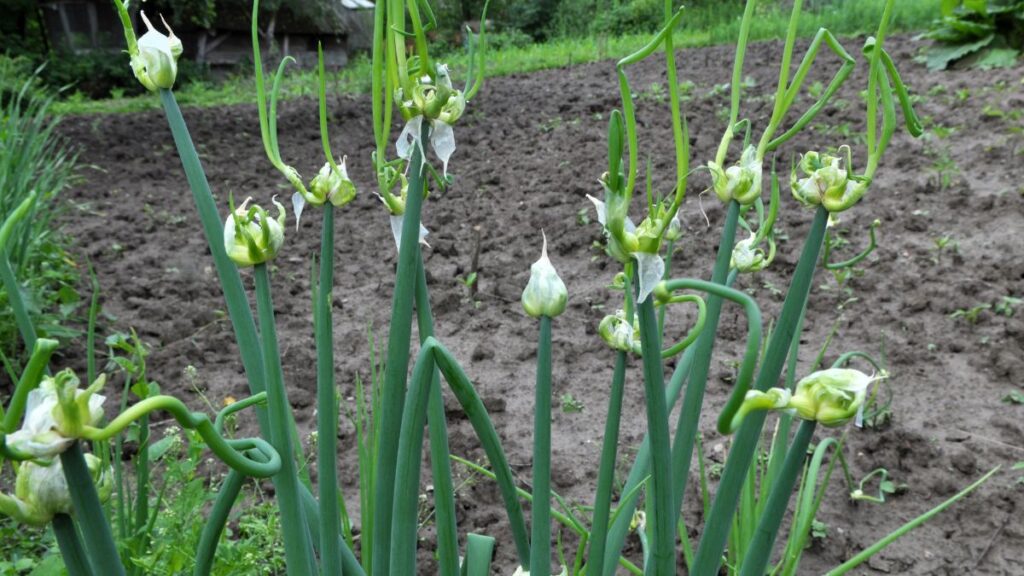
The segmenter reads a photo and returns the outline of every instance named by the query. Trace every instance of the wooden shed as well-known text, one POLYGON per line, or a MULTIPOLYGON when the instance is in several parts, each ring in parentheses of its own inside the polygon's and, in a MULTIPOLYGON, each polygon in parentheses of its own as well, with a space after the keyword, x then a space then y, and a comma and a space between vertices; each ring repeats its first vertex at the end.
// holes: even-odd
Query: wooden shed
MULTIPOLYGON (((372 44, 373 6, 372 0, 334 0, 330 7, 333 17, 321 22, 303 22, 282 11, 261 24, 263 35, 261 42, 264 50, 294 57, 300 66, 315 66, 318 41, 323 43, 325 64, 338 69, 346 64, 351 53, 370 50, 372 44)), ((125 48, 120 23, 111 0, 40 0, 40 6, 49 43, 57 50, 65 50, 77 54, 99 51, 117 52, 125 48)), ((183 57, 210 66, 213 70, 232 68, 251 59, 250 19, 248 14, 224 14, 217 17, 213 26, 207 29, 184 26, 175 26, 175 34, 182 39, 185 51, 183 57)), ((132 10, 137 30, 144 29, 136 10, 132 10)), ((131 8, 139 6, 136 1, 131 8)))

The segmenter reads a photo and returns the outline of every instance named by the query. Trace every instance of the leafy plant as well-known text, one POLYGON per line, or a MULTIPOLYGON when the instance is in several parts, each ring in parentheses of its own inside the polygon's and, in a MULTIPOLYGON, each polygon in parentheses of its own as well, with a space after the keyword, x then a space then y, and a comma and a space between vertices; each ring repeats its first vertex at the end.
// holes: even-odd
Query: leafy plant
POLYGON ((958 61, 965 60, 980 68, 1002 67, 1013 66, 1024 44, 1024 4, 1021 0, 942 0, 941 17, 935 20, 931 28, 925 35, 936 43, 928 49, 926 61, 930 69, 941 70, 958 61))

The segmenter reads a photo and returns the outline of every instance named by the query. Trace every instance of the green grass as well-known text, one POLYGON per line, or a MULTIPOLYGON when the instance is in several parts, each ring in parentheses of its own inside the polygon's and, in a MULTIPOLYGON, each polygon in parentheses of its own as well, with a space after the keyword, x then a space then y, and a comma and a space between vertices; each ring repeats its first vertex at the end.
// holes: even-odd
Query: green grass
MULTIPOLYGON (((563 38, 540 44, 504 48, 488 56, 488 76, 502 76, 624 57, 650 40, 650 34, 628 34, 616 37, 597 37, 563 38)), ((884 0, 836 0, 833 5, 818 12, 803 12, 798 28, 800 37, 810 37, 821 27, 828 28, 838 35, 858 35, 871 33, 877 24, 884 0)), ((742 5, 731 5, 692 9, 683 17, 681 29, 676 32, 675 45, 681 48, 733 43, 737 36, 742 5)), ((218 84, 201 82, 191 84, 174 91, 180 105, 205 107, 255 103, 255 87, 252 76, 233 76, 218 84)), ((159 108, 159 100, 149 95, 91 101, 79 96, 54 104, 53 111, 62 114, 126 113, 159 108)), ((330 91, 335 94, 364 94, 368 92, 371 67, 368 57, 361 55, 352 59, 344 70, 329 75, 330 91)), ((907 31, 924 29, 938 14, 940 0, 916 0, 898 3, 894 11, 893 31, 907 31)), ((751 40, 777 39, 785 35, 789 17, 788 10, 773 4, 760 8, 751 28, 751 40)), ((317 79, 315 70, 293 70, 288 72, 282 84, 282 98, 316 97, 317 79)), ((464 78, 467 61, 464 54, 442 56, 454 69, 456 78, 464 78)))

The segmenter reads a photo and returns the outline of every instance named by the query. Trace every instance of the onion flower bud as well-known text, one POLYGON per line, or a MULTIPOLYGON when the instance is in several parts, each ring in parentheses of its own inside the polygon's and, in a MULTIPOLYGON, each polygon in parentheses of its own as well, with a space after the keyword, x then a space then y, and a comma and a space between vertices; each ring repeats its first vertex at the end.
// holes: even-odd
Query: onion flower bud
POLYGON ((832 368, 812 373, 798 382, 795 392, 789 402, 788 407, 794 409, 798 416, 806 420, 815 420, 821 424, 830 427, 836 427, 845 424, 854 418, 864 403, 869 384, 885 376, 871 377, 855 369, 832 368))
POLYGON ((144 12, 139 12, 148 31, 138 39, 137 48, 137 53, 131 54, 130 64, 136 78, 150 91, 156 91, 160 89, 171 89, 175 83, 177 71, 177 62, 183 51, 182 41, 178 39, 164 19, 163 23, 170 35, 165 35, 155 30, 144 12))
POLYGON ((846 188, 848 179, 848 171, 842 167, 842 157, 810 151, 803 155, 799 163, 799 169, 806 177, 798 179, 796 166, 791 173, 791 186, 793 195, 803 206, 812 207, 822 204, 824 199, 828 196, 842 195, 846 188))
POLYGON ((535 318, 545 317, 553 318, 563 313, 566 307, 568 297, 567 288, 548 258, 546 246, 546 235, 543 240, 542 254, 540 258, 531 265, 531 275, 528 283, 522 294, 521 300, 526 313, 535 318))
POLYGON ((251 199, 247 198, 243 204, 229 214, 224 224, 224 241, 227 254, 238 266, 251 266, 268 262, 276 256, 284 241, 284 225, 286 214, 284 206, 275 200, 272 201, 278 209, 278 218, 271 218, 265 210, 257 205, 247 208, 247 204, 251 199))
POLYGON ((725 168, 713 161, 708 161, 708 167, 711 173, 713 190, 723 203, 735 200, 742 205, 749 205, 753 203, 760 197, 762 189, 762 162, 757 158, 756 149, 751 145, 744 150, 738 164, 725 168))
POLYGON ((105 400, 104 396, 96 394, 106 381, 103 375, 84 391, 77 388, 80 382, 71 370, 67 369, 52 377, 45 378, 36 389, 31 390, 27 397, 24 420, 21 428, 6 437, 6 442, 12 449, 39 459, 49 459, 62 453, 81 435, 82 427, 96 425, 103 417, 102 405, 105 400))

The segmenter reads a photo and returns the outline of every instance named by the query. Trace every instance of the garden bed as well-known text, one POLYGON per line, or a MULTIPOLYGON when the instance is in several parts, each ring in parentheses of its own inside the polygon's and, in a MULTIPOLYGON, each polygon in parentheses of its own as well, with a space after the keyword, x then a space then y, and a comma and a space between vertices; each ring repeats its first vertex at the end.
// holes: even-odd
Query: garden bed
MULTIPOLYGON (((929 131, 920 141, 898 133, 867 196, 837 224, 850 245, 836 255, 854 254, 866 244, 869 223, 880 218, 879 247, 843 285, 823 270, 814 280, 799 372, 803 376, 835 325, 828 361, 845 350, 861 350, 885 357, 893 398, 889 421, 850 432, 846 452, 855 479, 883 466, 902 489, 881 504, 851 503, 839 472, 818 519, 827 527, 805 559, 800 573, 819 574, 946 498, 997 464, 1005 470, 979 492, 876 556, 859 574, 1024 574, 1024 471, 1008 471, 1024 457, 1024 409, 1020 379, 1024 369, 1024 306, 1003 297, 1024 297, 1024 178, 1022 122, 1024 67, 995 71, 930 72, 912 60, 920 45, 906 36, 888 43, 929 131)), ((620 102, 612 61, 489 80, 456 128, 457 149, 450 167, 456 181, 447 192, 432 194, 423 211, 430 246, 424 253, 439 338, 460 359, 491 412, 515 473, 529 479, 537 323, 522 312, 519 297, 546 231, 551 259, 569 288, 569 308, 554 324, 553 488, 573 504, 591 505, 614 355, 595 332, 615 300, 607 258, 592 246, 602 235, 586 195, 600 192, 597 179, 607 166, 605 138, 608 114, 620 102), (476 271, 473 289, 461 282, 476 271)), ((162 112, 66 118, 60 130, 81 149, 84 182, 64 196, 72 203, 63 226, 77 241, 76 256, 96 267, 106 314, 100 334, 134 328, 151 347, 150 378, 197 410, 207 408, 197 390, 214 404, 249 393, 210 256, 162 112)), ((356 377, 370 380, 370 338, 385 341, 397 254, 385 210, 373 195, 371 101, 345 97, 331 101, 333 150, 344 155, 361 195, 338 214, 334 306, 337 376, 344 400, 353 397, 356 377)), ((799 249, 785 237, 803 237, 812 217, 789 196, 789 166, 808 147, 852 145, 856 169, 863 167, 863 88, 867 65, 862 61, 834 103, 776 156, 783 188, 778 259, 766 272, 742 276, 737 287, 755 293, 768 318, 777 313, 799 249)), ((296 233, 293 218, 273 276, 286 385, 304 438, 315 426, 315 349, 311 325, 310 262, 319 245, 319 219, 307 214, 296 233)), ((239 200, 250 195, 266 206, 271 195, 291 196, 263 153, 255 106, 184 110, 221 211, 226 212, 229 191, 239 200)), ((686 103, 694 168, 711 159, 725 122, 728 92, 715 84, 728 79, 732 47, 681 51, 680 77, 691 82, 686 103)), ((672 184, 674 163, 663 61, 652 59, 629 70, 637 97, 642 159, 651 157, 656 190, 672 184)), ((705 171, 693 175, 681 215, 685 231, 673 263, 673 276, 706 275, 711 268, 723 211, 705 171)), ((496 486, 479 477, 457 494, 461 529, 496 536, 499 567, 511 573, 515 557, 496 486)), ((283 103, 279 123, 282 156, 306 176, 322 164, 315 100, 283 103)), ((770 114, 780 43, 758 43, 747 49, 748 85, 741 114, 762 128, 770 114)), ((725 306, 707 394, 710 410, 724 405, 741 352, 743 328, 738 308, 725 306)), ((633 361, 628 381, 619 460, 627 466, 646 429, 639 362, 633 361)), ((341 475, 352 516, 359 517, 354 427, 343 417, 341 475)), ((483 459, 470 425, 452 401, 449 419, 452 454, 483 459)), ((701 422, 709 468, 713 472, 727 451, 708 411, 701 422)), ((692 536, 702 524, 697 482, 691 480, 684 513, 692 536)), ((64 362, 84 371, 84 352, 71 348, 64 362)), ((809 79, 827 83, 833 68, 822 66, 809 79)), ((669 333, 680 334, 685 318, 669 320, 669 333)), ((847 50, 859 52, 862 40, 846 39, 847 50)), ((631 538, 626 551, 637 555, 639 544, 631 538)))

